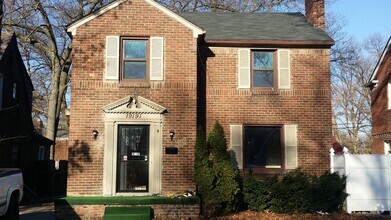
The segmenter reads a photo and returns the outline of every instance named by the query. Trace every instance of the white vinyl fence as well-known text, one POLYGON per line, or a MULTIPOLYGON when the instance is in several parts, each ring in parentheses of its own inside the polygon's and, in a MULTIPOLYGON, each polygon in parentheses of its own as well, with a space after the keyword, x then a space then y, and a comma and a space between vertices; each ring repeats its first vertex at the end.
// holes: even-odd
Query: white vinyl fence
POLYGON ((337 172, 342 175, 343 174, 347 176, 346 192, 349 194, 346 201, 346 209, 347 213, 365 211, 371 211, 382 212, 391 210, 390 180, 391 176, 390 174, 391 156, 389 155, 369 155, 371 154, 356 155, 348 154, 346 149, 343 155, 334 155, 334 152, 331 148, 330 153, 330 164, 331 172, 337 172))

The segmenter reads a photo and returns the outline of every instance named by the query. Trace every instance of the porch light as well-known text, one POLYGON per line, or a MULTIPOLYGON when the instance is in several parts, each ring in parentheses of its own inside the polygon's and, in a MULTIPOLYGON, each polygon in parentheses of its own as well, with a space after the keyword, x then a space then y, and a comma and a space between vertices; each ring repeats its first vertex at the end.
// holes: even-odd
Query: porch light
POLYGON ((169 133, 171 141, 173 141, 173 139, 175 136, 175 132, 172 130, 170 130, 170 133, 169 133))
POLYGON ((92 134, 94 138, 95 139, 96 139, 99 133, 95 128, 92 132, 92 134))

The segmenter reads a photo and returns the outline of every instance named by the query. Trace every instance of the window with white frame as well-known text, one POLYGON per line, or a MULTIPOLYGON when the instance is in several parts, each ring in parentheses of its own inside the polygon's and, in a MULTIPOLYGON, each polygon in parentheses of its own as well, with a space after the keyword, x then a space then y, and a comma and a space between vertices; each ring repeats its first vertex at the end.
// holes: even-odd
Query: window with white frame
POLYGON ((290 50, 286 49, 278 49, 270 50, 251 48, 240 48, 238 51, 238 88, 251 89, 291 89, 290 78, 290 50))
POLYGON ((106 63, 105 80, 120 80, 129 82, 133 81, 162 80, 164 79, 163 73, 164 65, 163 67, 164 42, 163 37, 147 37, 143 38, 133 37, 107 36, 106 39, 106 63))
POLYGON ((298 167, 297 152, 297 125, 230 125, 230 144, 231 156, 233 160, 233 167, 240 169, 252 169, 253 171, 260 172, 266 171, 272 169, 294 169, 298 167))

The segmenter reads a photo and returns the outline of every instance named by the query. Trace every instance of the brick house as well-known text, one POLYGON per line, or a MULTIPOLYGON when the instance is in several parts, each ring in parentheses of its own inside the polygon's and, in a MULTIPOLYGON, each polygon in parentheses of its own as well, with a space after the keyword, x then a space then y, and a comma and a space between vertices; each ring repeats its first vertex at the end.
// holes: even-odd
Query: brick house
POLYGON ((332 126, 330 88, 330 47, 335 43, 324 31, 324 1, 306 1, 307 18, 300 13, 268 13, 246 14, 214 13, 175 13, 152 0, 118 0, 69 25, 68 30, 73 36, 73 52, 71 109, 69 143, 69 157, 68 196, 89 195, 119 196, 181 193, 195 187, 193 180, 194 147, 197 127, 201 125, 208 134, 216 120, 222 124, 236 166, 245 174, 250 169, 261 175, 279 173, 299 167, 311 173, 322 173, 329 169, 328 150, 331 146, 332 126))
POLYGON ((390 37, 382 54, 371 76, 369 82, 365 85, 370 88, 371 92, 371 102, 372 124, 372 132, 373 142, 372 147, 373 153, 384 153, 388 154, 391 149, 391 37, 390 37))

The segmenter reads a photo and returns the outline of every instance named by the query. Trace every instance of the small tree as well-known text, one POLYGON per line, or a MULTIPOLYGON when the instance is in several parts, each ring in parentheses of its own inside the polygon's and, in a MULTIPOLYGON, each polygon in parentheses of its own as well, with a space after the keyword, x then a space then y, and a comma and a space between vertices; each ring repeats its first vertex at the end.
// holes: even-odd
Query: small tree
POLYGON ((235 204, 239 191, 239 185, 237 181, 238 172, 232 168, 229 154, 227 151, 227 145, 223 129, 220 124, 216 122, 212 131, 208 136, 207 144, 205 141, 202 129, 198 129, 195 151, 195 180, 197 187, 197 193, 200 197, 202 202, 202 209, 204 214, 209 216, 225 214, 235 210, 235 204))

